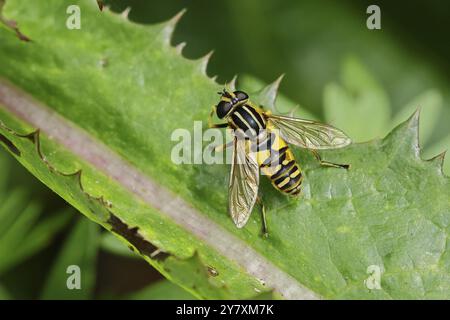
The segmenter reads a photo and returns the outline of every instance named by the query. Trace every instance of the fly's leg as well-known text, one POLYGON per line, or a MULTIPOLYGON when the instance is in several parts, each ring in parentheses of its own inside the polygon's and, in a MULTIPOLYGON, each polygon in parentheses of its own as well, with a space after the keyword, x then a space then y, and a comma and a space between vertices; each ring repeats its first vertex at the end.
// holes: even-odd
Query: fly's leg
POLYGON ((224 123, 220 124, 209 124, 209 128, 224 128, 228 127, 228 123, 224 123))
POLYGON ((320 155, 316 150, 310 149, 314 156, 319 162, 322 166, 338 168, 350 169, 350 165, 348 164, 339 164, 323 160, 322 159, 320 155))
POLYGON ((228 123, 216 124, 214 124, 212 120, 213 116, 216 111, 216 106, 213 106, 208 118, 208 127, 211 128, 224 128, 228 127, 228 123))
MULTIPOLYGON (((213 106, 208 118, 208 127, 211 128, 224 128, 228 127, 228 123, 214 124, 212 120, 213 116, 216 111, 216 106, 213 106)), ((220 152, 232 146, 233 145, 233 141, 230 142, 222 145, 218 145, 214 147, 214 152, 220 152)))
POLYGON ((263 238, 268 238, 269 234, 268 232, 266 216, 265 208, 264 204, 259 196, 258 195, 256 200, 261 207, 262 223, 263 238))
POLYGON ((212 119, 214 114, 216 110, 216 106, 213 106, 209 115, 208 120, 208 127, 211 128, 214 126, 212 119))

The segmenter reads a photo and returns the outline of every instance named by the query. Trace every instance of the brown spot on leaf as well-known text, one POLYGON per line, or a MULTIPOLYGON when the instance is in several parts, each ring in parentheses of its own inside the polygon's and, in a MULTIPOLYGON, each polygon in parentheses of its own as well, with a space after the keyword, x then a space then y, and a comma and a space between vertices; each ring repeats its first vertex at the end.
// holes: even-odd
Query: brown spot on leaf
POLYGON ((107 67, 109 62, 107 58, 101 58, 98 63, 98 65, 102 68, 103 68, 107 67))
POLYGON ((207 266, 207 270, 209 275, 213 277, 215 277, 219 275, 219 273, 215 268, 211 266, 207 266))
POLYGON ((138 231, 138 227, 129 228, 127 224, 123 222, 120 218, 111 213, 107 222, 112 226, 112 231, 120 235, 128 241, 142 254, 157 260, 164 260, 170 255, 164 252, 163 252, 151 243, 142 237, 142 236, 138 231), (157 254, 153 253, 157 252, 157 254))
POLYGON ((103 10, 104 4, 102 0, 97 0, 97 3, 100 10, 101 12, 103 10))
POLYGON ((15 32, 18 38, 22 41, 28 42, 32 40, 31 39, 23 34, 19 29, 16 21, 7 19, 2 16, 1 11, 0 13, 0 23, 2 23, 9 28, 15 32))

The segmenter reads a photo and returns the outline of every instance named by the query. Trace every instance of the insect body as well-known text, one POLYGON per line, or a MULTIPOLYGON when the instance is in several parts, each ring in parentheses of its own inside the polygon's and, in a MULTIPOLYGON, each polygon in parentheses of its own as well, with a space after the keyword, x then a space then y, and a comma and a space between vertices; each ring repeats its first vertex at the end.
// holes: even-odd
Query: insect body
POLYGON ((271 128, 266 128, 269 124, 265 115, 260 108, 254 108, 250 102, 237 104, 238 102, 247 100, 248 96, 244 92, 236 91, 234 101, 232 95, 226 93, 222 95, 222 100, 219 104, 217 110, 217 114, 221 116, 227 116, 229 126, 235 129, 239 129, 248 134, 248 145, 246 149, 256 154, 255 158, 258 165, 261 169, 271 180, 274 187, 283 192, 293 195, 299 194, 302 174, 298 165, 296 162, 292 153, 285 141, 271 128), (231 110, 228 105, 233 103, 237 106, 231 110), (262 131, 268 129, 267 134, 260 135, 262 131), (250 140, 256 137, 260 138, 250 140))
POLYGON ((298 195, 301 191, 302 173, 300 168, 294 157, 292 152, 287 144, 276 131, 270 128, 270 134, 265 135, 263 141, 253 144, 250 148, 251 152, 257 152, 256 159, 262 173, 270 178, 273 186, 281 192, 294 196, 298 195))
MULTIPOLYGON (((245 225, 258 198, 259 175, 260 171, 269 177, 274 187, 284 193, 294 196, 298 196, 301 190, 302 172, 294 157, 288 145, 290 143, 311 150, 322 165, 334 167, 347 168, 349 165, 333 163, 322 160, 316 150, 338 148, 348 145, 351 141, 343 132, 331 126, 303 119, 275 115, 253 104, 246 93, 242 91, 229 92, 225 90, 220 93, 221 99, 211 112, 208 126, 218 128, 231 127, 235 134, 232 144, 233 148, 232 164, 229 187, 229 212, 237 227, 241 228, 245 225), (219 119, 226 119, 226 123, 212 124, 212 117, 215 112, 219 119)), ((264 205, 262 207, 264 232, 267 233, 264 205)))

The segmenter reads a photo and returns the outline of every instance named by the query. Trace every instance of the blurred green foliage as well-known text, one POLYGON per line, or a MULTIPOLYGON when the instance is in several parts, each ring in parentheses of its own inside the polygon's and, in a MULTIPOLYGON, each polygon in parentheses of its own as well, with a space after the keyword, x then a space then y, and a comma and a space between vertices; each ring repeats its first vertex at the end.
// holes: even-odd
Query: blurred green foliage
MULTIPOLYGON (((68 208, 61 208, 61 202, 57 198, 51 206, 45 203, 45 199, 52 198, 51 193, 41 185, 18 164, 12 157, 2 150, 0 154, 0 166, 2 174, 0 178, 0 284, 0 298, 13 297, 17 296, 22 298, 33 297, 33 293, 21 293, 20 286, 14 286, 13 282, 19 282, 22 277, 20 270, 16 272, 20 265, 29 262, 31 258, 51 245, 57 234, 62 232, 72 216, 68 211, 73 211, 68 208), (24 180, 30 181, 25 185, 24 180)), ((35 273, 36 278, 43 280, 38 273, 35 273)))

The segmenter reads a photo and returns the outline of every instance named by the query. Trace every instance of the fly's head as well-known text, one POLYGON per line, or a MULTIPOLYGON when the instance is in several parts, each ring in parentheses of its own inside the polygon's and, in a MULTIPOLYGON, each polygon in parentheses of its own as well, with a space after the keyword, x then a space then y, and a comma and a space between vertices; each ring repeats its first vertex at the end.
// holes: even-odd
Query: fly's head
POLYGON ((221 97, 219 102, 216 107, 216 111, 218 118, 222 119, 223 118, 230 114, 231 110, 240 105, 244 104, 248 101, 249 97, 245 92, 241 91, 237 91, 231 92, 223 88, 223 91, 218 93, 221 97))

